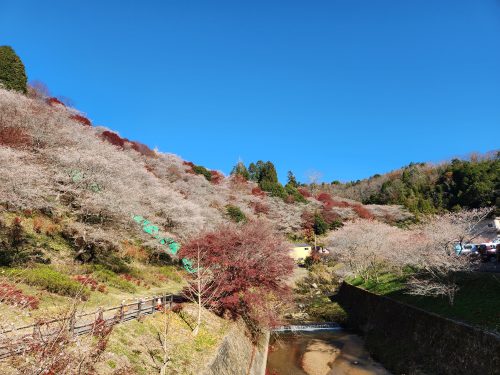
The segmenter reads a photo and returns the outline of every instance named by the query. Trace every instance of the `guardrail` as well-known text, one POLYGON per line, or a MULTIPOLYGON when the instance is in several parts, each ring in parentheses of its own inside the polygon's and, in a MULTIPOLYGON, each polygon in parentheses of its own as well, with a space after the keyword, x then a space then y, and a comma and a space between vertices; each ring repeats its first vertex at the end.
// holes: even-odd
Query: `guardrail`
POLYGON ((123 303, 118 306, 107 308, 100 307, 96 311, 80 314, 73 313, 64 318, 41 321, 28 325, 20 327, 13 327, 8 329, 0 330, 0 360, 21 353, 26 350, 26 342, 35 337, 41 338, 53 336, 61 332, 61 325, 73 336, 81 335, 93 332, 97 324, 101 327, 112 326, 129 320, 138 319, 142 316, 153 314, 155 311, 162 310, 166 308, 171 309, 174 304, 187 301, 181 296, 170 294, 164 294, 162 295, 156 295, 145 299, 141 299, 136 302, 127 304, 123 303))

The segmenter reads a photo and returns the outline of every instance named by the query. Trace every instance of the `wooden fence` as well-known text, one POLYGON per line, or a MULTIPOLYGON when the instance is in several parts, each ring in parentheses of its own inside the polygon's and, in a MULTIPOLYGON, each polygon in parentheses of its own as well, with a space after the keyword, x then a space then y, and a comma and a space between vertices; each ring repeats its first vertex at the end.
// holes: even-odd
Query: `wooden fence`
POLYGON ((171 309, 174 303, 186 301, 183 297, 170 294, 162 294, 153 296, 130 303, 108 308, 99 307, 96 311, 80 314, 69 314, 69 316, 64 318, 41 321, 28 325, 20 327, 13 327, 6 329, 0 329, 0 360, 10 356, 23 353, 26 349, 29 341, 36 337, 41 338, 53 336, 61 333, 61 329, 67 330, 73 336, 81 335, 93 332, 97 324, 101 327, 107 327, 127 321, 140 318, 141 316, 153 314, 156 310, 171 309))

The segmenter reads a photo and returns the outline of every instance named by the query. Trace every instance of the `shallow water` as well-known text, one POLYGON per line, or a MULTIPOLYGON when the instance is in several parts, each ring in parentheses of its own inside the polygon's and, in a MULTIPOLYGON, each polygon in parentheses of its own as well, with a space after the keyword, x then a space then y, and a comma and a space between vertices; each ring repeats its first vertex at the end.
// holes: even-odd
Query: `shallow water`
POLYGON ((363 346, 363 340, 358 336, 347 332, 341 329, 332 329, 330 330, 286 332, 279 332, 271 339, 267 365, 268 374, 274 375, 391 375, 381 365, 371 359, 363 346))

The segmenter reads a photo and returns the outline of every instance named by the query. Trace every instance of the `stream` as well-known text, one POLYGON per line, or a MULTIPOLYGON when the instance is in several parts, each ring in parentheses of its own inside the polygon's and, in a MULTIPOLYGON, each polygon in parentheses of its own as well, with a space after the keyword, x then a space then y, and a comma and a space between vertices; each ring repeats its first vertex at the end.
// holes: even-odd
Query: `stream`
POLYGON ((337 326, 331 325, 297 326, 292 326, 274 332, 270 342, 266 374, 273 375, 371 375, 389 375, 391 374, 371 358, 364 348, 363 338, 348 332, 337 326))

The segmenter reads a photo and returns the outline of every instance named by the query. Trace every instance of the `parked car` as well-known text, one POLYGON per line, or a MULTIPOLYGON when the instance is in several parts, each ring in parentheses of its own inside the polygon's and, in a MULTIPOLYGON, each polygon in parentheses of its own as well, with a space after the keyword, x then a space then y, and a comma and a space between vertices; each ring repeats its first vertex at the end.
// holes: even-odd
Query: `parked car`
POLYGON ((464 244, 462 245, 458 244, 455 246, 455 250, 458 256, 459 255, 473 255, 478 253, 478 245, 474 244, 464 244))
POLYGON ((479 244, 478 249, 479 254, 481 255, 481 259, 487 261, 496 256, 496 243, 490 242, 492 243, 485 243, 479 244))

